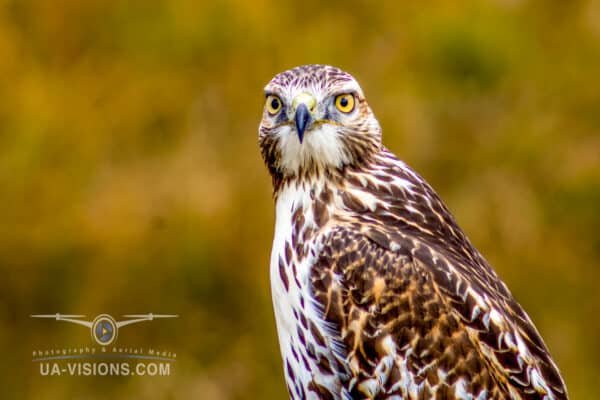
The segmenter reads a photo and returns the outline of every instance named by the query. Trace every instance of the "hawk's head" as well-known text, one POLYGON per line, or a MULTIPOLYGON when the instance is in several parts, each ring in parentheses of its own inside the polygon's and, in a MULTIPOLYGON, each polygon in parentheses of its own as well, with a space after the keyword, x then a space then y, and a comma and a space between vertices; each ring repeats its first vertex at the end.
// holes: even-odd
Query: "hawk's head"
POLYGON ((337 68, 323 65, 305 65, 277 74, 265 87, 266 102, 259 130, 259 141, 263 157, 274 178, 299 177, 307 174, 323 172, 328 169, 340 169, 347 165, 357 164, 367 160, 378 151, 381 145, 381 129, 366 101, 361 88, 351 75, 337 68))

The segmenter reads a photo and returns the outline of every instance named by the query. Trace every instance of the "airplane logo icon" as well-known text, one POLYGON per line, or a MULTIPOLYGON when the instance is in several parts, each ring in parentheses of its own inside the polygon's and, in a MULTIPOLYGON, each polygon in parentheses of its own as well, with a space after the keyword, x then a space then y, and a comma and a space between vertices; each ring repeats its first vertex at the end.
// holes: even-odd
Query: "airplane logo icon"
POLYGON ((100 345, 105 346, 109 345, 115 341, 118 335, 119 328, 132 324, 147 321, 151 321, 155 319, 170 318, 177 318, 179 315, 165 314, 133 314, 123 315, 126 320, 116 321, 110 314, 101 314, 97 316, 91 321, 80 319, 87 317, 84 315, 68 315, 56 313, 57 314, 38 314, 30 315, 31 318, 40 318, 53 319, 57 321, 64 321, 82 325, 90 329, 92 339, 100 345))

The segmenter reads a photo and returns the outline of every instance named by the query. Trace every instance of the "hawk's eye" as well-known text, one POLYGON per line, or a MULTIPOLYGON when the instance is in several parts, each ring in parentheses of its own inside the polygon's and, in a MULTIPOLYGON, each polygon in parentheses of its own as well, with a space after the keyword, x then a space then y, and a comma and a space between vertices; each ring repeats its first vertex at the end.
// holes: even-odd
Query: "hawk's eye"
POLYGON ((341 94, 335 97, 335 105, 339 111, 345 113, 349 113, 354 110, 355 102, 355 98, 353 94, 350 93, 341 94))
POLYGON ((278 113, 282 107, 282 103, 280 99, 280 98, 275 95, 269 95, 268 97, 267 95, 266 106, 267 110, 270 115, 274 115, 278 113))

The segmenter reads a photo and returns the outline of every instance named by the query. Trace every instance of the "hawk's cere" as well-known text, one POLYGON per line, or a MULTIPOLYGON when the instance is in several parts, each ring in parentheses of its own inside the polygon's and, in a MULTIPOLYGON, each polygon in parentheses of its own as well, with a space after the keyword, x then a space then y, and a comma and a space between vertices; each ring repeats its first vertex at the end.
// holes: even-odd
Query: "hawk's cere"
POLYGON ((307 65, 280 73, 266 87, 266 105, 259 131, 260 150, 272 177, 276 207, 276 223, 270 268, 273 300, 287 388, 292 399, 567 399, 566 387, 534 324, 479 252, 473 247, 437 194, 423 179, 381 144, 381 129, 356 80, 347 73, 331 66, 307 65))

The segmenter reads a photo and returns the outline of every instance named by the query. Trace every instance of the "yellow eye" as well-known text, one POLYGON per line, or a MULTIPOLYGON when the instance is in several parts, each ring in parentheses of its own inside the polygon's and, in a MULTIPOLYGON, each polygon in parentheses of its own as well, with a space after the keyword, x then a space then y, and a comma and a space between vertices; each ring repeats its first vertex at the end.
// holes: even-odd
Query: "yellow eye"
POLYGON ((278 113, 281 109, 282 107, 282 103, 279 97, 275 95, 268 95, 267 98, 266 103, 266 107, 269 114, 274 115, 278 113))
POLYGON ((339 111, 343 112, 344 113, 349 113, 354 110, 355 102, 355 98, 353 94, 347 93, 345 94, 341 94, 335 97, 335 105, 339 111))

